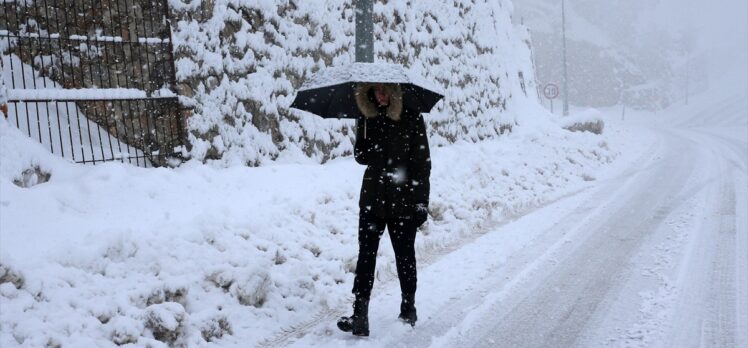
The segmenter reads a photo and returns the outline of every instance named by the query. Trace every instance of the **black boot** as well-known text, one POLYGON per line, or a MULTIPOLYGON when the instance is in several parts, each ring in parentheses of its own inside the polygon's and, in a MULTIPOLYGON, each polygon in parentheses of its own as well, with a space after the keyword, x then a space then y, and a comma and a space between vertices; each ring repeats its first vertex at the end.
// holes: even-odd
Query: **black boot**
POLYGON ((415 294, 403 294, 400 309, 399 319, 411 325, 411 326, 415 326, 417 319, 417 315, 414 301, 415 299, 415 294))
POLYGON ((353 315, 349 317, 342 317, 338 320, 337 325, 339 329, 345 332, 352 332, 353 335, 360 336, 369 336, 368 311, 369 299, 357 296, 353 304, 353 315))

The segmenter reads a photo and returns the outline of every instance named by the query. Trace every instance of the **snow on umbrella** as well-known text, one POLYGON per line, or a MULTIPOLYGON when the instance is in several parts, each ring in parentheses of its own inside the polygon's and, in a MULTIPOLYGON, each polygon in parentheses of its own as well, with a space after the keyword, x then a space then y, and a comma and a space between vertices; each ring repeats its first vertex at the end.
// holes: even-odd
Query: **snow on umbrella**
POLYGON ((384 63, 359 63, 343 66, 326 68, 318 72, 302 85, 290 107, 316 114, 324 118, 356 118, 359 113, 355 100, 355 88, 358 83, 387 83, 400 84, 403 91, 403 104, 417 113, 428 113, 444 95, 439 88, 415 75, 400 65, 384 63))

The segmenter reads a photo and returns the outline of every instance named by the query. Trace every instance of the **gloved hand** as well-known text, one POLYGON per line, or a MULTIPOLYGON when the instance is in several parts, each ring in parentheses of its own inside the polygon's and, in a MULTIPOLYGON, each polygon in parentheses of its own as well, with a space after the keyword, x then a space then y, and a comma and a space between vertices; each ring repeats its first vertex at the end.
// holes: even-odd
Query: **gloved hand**
POLYGON ((427 221, 428 217, 428 204, 424 202, 416 203, 413 217, 413 221, 417 227, 422 225, 427 221))

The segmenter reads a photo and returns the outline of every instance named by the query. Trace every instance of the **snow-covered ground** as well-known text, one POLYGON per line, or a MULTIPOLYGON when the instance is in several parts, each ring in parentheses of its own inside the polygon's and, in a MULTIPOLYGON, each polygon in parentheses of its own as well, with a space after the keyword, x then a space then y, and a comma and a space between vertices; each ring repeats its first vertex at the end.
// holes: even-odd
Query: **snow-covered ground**
MULTIPOLYGON (((38 346, 56 342, 74 346, 110 346, 127 343, 160 345, 162 341, 198 346, 213 342, 222 346, 244 346, 277 340, 285 332, 327 313, 337 314, 348 308, 357 244, 357 202, 363 168, 347 157, 324 164, 278 164, 257 168, 238 167, 221 169, 190 162, 177 169, 146 169, 115 163, 93 166, 78 166, 53 156, 5 121, 0 121, 0 256, 2 283, 0 287, 0 346, 38 346), (49 182, 23 189, 13 184, 24 170, 35 166, 51 175, 49 182)), ((431 220, 418 236, 417 249, 423 267, 503 222, 594 184, 599 171, 618 158, 618 151, 608 145, 604 136, 566 131, 541 117, 515 128, 514 132, 497 140, 433 149, 431 220)), ((392 249, 382 240, 378 272, 379 286, 394 278, 392 249)))
POLYGON ((370 317, 372 336, 362 340, 336 330, 334 320, 349 311, 356 248, 357 198, 363 168, 347 157, 324 164, 275 164, 258 168, 237 167, 220 169, 191 162, 176 169, 138 168, 117 163, 83 167, 53 156, 0 117, 0 347, 73 346, 77 347, 138 346, 304 347, 365 346, 694 346, 745 347, 748 343, 748 176, 748 132, 745 99, 716 92, 693 100, 690 106, 653 114, 629 112, 621 122, 619 110, 605 110, 605 135, 569 132, 542 117, 531 118, 498 140, 434 148, 430 221, 418 234, 419 288, 417 299, 420 320, 414 330, 396 320, 399 297, 390 242, 382 240, 370 317), (25 188, 13 184, 25 169, 36 167, 52 176, 48 182, 25 188))

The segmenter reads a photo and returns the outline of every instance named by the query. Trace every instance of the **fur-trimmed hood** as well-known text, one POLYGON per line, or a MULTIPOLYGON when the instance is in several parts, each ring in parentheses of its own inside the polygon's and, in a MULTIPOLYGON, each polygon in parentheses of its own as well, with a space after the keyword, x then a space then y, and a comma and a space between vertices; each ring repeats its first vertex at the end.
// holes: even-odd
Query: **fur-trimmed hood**
MULTIPOLYGON (((375 101, 370 100, 369 93, 376 84, 374 83, 361 83, 356 86, 355 97, 356 103, 359 110, 366 118, 375 118, 378 114, 378 108, 375 101)), ((389 118, 395 121, 400 121, 403 108, 402 87, 398 84, 383 84, 390 94, 390 103, 386 111, 389 118)))

